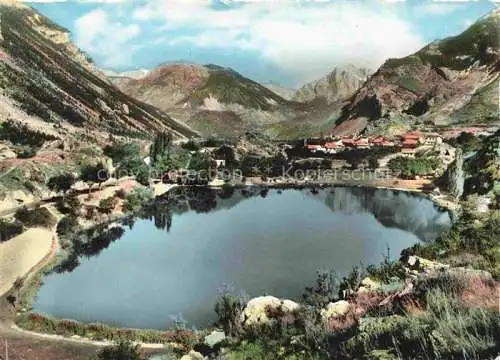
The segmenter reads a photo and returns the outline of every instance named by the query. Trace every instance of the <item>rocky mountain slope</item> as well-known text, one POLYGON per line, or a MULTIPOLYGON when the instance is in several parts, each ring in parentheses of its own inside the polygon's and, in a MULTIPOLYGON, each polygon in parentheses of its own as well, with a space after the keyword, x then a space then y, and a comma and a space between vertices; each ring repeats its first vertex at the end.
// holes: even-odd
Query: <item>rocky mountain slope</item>
POLYGON ((0 5, 0 122, 10 119, 57 135, 61 138, 77 137, 81 139, 84 135, 90 141, 99 140, 104 141, 110 135, 143 136, 158 130, 170 130, 178 137, 193 136, 195 132, 157 109, 125 95, 110 83, 94 66, 90 58, 71 43, 68 31, 43 16, 33 9, 18 2, 1 0, 0 5))
POLYGON ((500 67, 499 52, 499 40, 500 10, 498 9, 479 20, 461 34, 431 43, 414 54, 404 58, 387 60, 356 93, 345 107, 334 131, 337 134, 350 134, 364 131, 379 132, 392 126, 399 126, 406 123, 410 125, 421 123, 440 125, 469 124, 484 124, 498 121, 498 92, 500 67))
POLYGON ((262 85, 245 77, 231 69, 213 65, 201 65, 180 63, 162 65, 149 72, 146 76, 138 79, 124 78, 114 78, 113 82, 125 93, 161 109, 205 135, 237 136, 245 131, 258 129, 273 137, 283 137, 290 138, 303 136, 307 134, 319 135, 323 130, 331 127, 332 114, 339 111, 345 99, 361 86, 368 72, 351 67, 335 70, 325 78, 303 87, 299 92, 273 84, 262 85))
POLYGON ((240 134, 247 130, 278 122, 294 116, 300 109, 300 104, 291 102, 287 100, 265 87, 245 77, 231 69, 213 65, 200 65, 181 63, 162 65, 154 69, 144 77, 139 79, 124 78, 114 82, 122 91, 133 97, 157 107, 206 135, 232 136, 240 134))
POLYGON ((332 103, 350 96, 363 85, 373 71, 362 68, 358 68, 352 65, 348 65, 348 66, 336 68, 326 76, 303 86, 295 93, 292 99, 301 102, 308 102, 318 98, 324 98, 328 103, 332 103))
POLYGON ((268 83, 261 84, 273 92, 277 94, 283 98, 287 100, 292 100, 295 95, 297 90, 296 89, 284 87, 278 84, 272 82, 268 83))

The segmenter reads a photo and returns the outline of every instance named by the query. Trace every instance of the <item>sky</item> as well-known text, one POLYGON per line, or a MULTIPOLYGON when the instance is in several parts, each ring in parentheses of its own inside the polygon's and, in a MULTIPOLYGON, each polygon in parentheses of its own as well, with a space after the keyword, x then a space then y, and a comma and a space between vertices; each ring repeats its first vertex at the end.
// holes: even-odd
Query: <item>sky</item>
POLYGON ((460 33, 476 20, 500 4, 490 1, 360 0, 61 0, 32 0, 27 3, 52 20, 70 30, 72 38, 78 46, 89 54, 100 68, 118 71, 124 71, 142 68, 149 69, 163 63, 178 61, 227 66, 254 80, 264 83, 271 82, 289 87, 296 87, 324 76, 336 67, 350 64, 375 70, 388 58, 409 55, 431 41, 460 33))

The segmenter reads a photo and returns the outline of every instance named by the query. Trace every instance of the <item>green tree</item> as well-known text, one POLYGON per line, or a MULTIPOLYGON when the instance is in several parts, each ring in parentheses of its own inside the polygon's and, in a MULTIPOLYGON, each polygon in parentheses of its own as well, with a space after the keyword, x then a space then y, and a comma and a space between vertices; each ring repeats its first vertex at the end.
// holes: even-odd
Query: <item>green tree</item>
POLYGON ((98 206, 98 209, 101 213, 108 214, 112 213, 118 203, 118 199, 112 196, 104 199, 101 199, 98 206))
POLYGON ((89 184, 89 196, 93 185, 97 183, 100 185, 105 181, 109 179, 109 173, 105 166, 101 163, 97 164, 89 164, 84 166, 81 170, 80 179, 85 182, 89 184))
POLYGON ((76 177, 72 174, 60 174, 62 175, 57 175, 50 178, 47 184, 50 190, 57 192, 62 192, 64 196, 67 192, 67 191, 71 189, 72 185, 76 182, 76 177))
POLYGON ((170 155, 170 150, 172 139, 171 133, 167 132, 162 132, 157 134, 152 145, 151 144, 150 152, 151 164, 154 165, 161 157, 166 156, 168 159, 170 155))

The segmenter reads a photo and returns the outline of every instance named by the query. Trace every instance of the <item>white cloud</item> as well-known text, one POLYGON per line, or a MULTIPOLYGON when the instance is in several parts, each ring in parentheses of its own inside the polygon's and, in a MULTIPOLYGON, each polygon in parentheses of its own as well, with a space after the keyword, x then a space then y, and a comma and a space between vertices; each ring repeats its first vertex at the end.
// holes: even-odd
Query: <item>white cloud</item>
POLYGON ((165 22, 166 36, 170 36, 169 29, 185 29, 189 35, 171 37, 169 41, 171 45, 185 43, 200 47, 219 47, 258 51, 266 61, 270 61, 296 77, 301 81, 309 81, 325 75, 333 66, 351 63, 376 69, 386 58, 405 56, 423 46, 424 42, 398 14, 391 4, 382 7, 380 3, 334 2, 313 5, 297 2, 282 1, 277 3, 261 2, 246 3, 223 11, 213 9, 207 1, 189 0, 185 1, 165 0, 151 0, 144 6, 137 8, 134 14, 135 19, 144 21, 161 19, 165 22))
POLYGON ((98 54, 104 58, 103 62, 103 66, 108 67, 115 67, 125 65, 130 65, 131 57, 134 52, 138 50, 138 46, 132 46, 127 43, 139 35, 141 31, 140 27, 136 24, 125 24, 110 21, 108 13, 101 9, 97 9, 91 11, 79 18, 75 22, 75 41, 78 46, 92 54, 98 54))
POLYGON ((455 3, 437 2, 433 2, 425 1, 413 7, 413 11, 415 15, 419 16, 423 16, 444 15, 449 14, 459 9, 460 5, 455 3))
POLYGON ((21 0, 21 2, 28 3, 66 3, 64 2, 72 3, 70 2, 79 3, 90 3, 99 4, 103 4, 124 3, 130 1, 128 0, 21 0))

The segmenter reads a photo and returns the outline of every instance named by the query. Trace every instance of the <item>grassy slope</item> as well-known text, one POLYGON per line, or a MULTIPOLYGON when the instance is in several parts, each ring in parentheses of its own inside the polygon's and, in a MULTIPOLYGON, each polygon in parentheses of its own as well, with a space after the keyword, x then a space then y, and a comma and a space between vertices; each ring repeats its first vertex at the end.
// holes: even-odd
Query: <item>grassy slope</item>
POLYGON ((270 110, 277 106, 285 106, 293 104, 261 85, 247 78, 232 70, 211 65, 207 65, 211 72, 205 85, 189 96, 187 100, 198 106, 203 104, 203 100, 211 96, 217 99, 220 103, 229 104, 238 104, 248 108, 266 110, 270 110))

